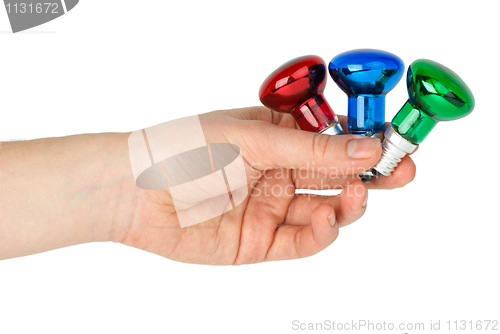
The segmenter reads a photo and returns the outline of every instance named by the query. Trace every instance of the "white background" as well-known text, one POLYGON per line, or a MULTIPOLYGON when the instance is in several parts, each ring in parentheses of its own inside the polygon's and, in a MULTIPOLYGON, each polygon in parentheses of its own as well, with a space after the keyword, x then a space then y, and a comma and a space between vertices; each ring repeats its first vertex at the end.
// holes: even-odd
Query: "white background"
MULTIPOLYGON (((443 63, 461 75, 476 96, 476 110, 465 119, 439 124, 416 153, 417 177, 411 185, 394 191, 371 191, 367 212, 358 222, 341 230, 337 242, 313 258, 233 267, 215 267, 177 263, 143 251, 112 243, 88 244, 0 262, 0 333, 292 333, 292 321, 309 322, 365 320, 396 323, 441 321, 442 330, 447 320, 500 319, 498 148, 498 35, 500 28, 495 1, 298 1, 164 1, 82 0, 71 12, 53 21, 23 33, 11 34, 6 12, 0 8, 0 140, 25 139, 82 133, 136 130, 176 118, 221 109, 258 105, 258 88, 268 74, 288 59, 307 54, 318 54, 328 62, 335 54, 355 48, 378 48, 400 55, 407 67, 414 59, 427 58, 443 63)), ((324 95, 338 114, 346 114, 347 99, 330 78, 324 95)), ((387 97, 387 120, 391 119, 407 98, 404 80, 387 97)))

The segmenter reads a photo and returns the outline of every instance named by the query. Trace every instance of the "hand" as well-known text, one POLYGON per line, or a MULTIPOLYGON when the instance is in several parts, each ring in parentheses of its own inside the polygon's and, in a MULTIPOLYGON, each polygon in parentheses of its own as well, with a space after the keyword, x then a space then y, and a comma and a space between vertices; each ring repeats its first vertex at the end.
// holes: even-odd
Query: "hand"
POLYGON ((338 229, 360 218, 364 214, 368 188, 393 188, 402 186, 411 181, 415 173, 415 166, 410 158, 406 156, 391 177, 381 177, 364 186, 355 175, 373 166, 380 159, 381 149, 379 140, 350 135, 333 136, 314 134, 296 129, 292 116, 273 112, 261 106, 234 110, 218 111, 199 116, 206 141, 213 143, 231 143, 239 146, 244 162, 249 196, 235 208, 216 218, 185 228, 180 228, 176 210, 169 191, 146 191, 136 186, 132 173, 128 147, 129 133, 103 133, 0 143, 0 255, 0 259, 27 255, 86 242, 101 241, 115 241, 156 253, 177 261, 211 264, 238 264, 298 258, 313 255, 328 246, 338 236, 338 229), (340 196, 295 195, 295 188, 312 189, 343 189, 340 196))
MULTIPOLYGON (((241 109, 217 111, 199 116, 206 139, 210 142, 227 142, 238 145, 241 149, 247 175, 249 196, 233 210, 211 220, 181 229, 169 191, 145 191, 134 186, 126 188, 126 198, 134 198, 135 208, 130 225, 113 232, 124 244, 158 254, 177 261, 206 264, 241 264, 292 259, 310 256, 324 249, 336 239, 340 228, 358 220, 365 212, 369 188, 394 188, 403 186, 414 178, 415 166, 410 157, 405 157, 390 177, 380 177, 365 185, 355 175, 375 165, 381 157, 381 145, 378 139, 350 135, 332 136, 316 134, 299 130, 292 116, 275 112, 263 107, 254 107, 241 109), (294 195, 296 189, 342 189, 342 193, 336 196, 294 195)), ((345 117, 340 117, 343 128, 347 129, 345 117)))

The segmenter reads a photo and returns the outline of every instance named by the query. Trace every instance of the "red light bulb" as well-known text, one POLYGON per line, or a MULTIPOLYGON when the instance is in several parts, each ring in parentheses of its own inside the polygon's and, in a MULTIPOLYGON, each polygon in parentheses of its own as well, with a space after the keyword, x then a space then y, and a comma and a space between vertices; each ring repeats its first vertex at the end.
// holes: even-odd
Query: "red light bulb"
POLYGON ((262 103, 267 107, 275 111, 292 114, 300 128, 307 131, 330 134, 334 135, 342 132, 342 129, 335 114, 323 95, 326 84, 326 76, 327 72, 326 65, 322 58, 312 55, 295 58, 289 61, 281 66, 270 75, 267 78, 262 84, 259 91, 259 97, 262 103))

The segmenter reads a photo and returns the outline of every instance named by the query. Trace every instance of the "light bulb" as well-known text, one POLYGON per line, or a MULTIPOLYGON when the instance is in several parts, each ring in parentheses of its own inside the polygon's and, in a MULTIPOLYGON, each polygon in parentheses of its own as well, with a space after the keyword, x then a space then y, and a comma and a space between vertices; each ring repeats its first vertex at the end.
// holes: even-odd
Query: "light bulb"
POLYGON ((292 114, 300 128, 307 131, 334 135, 342 132, 342 129, 335 114, 323 95, 326 84, 326 65, 322 58, 312 55, 308 56, 304 56, 293 59, 281 66, 268 76, 261 86, 259 92, 259 97, 263 105, 275 111, 292 114))
POLYGON ((383 144, 383 153, 381 159, 372 169, 374 176, 384 175, 388 176, 393 171, 404 156, 413 152, 426 137, 438 122, 454 120, 467 116, 473 109, 475 104, 473 94, 465 83, 458 75, 448 68, 434 61, 425 59, 420 59, 413 62, 409 67, 407 73, 407 87, 409 98, 393 119, 390 127, 386 130, 383 144))
POLYGON ((385 95, 392 90, 400 80, 403 74, 404 64, 402 60, 395 55, 385 51, 369 49, 359 49, 345 52, 334 57, 329 64, 329 72, 332 78, 336 83, 348 96, 348 129, 351 134, 355 134, 382 138, 385 122, 385 95))

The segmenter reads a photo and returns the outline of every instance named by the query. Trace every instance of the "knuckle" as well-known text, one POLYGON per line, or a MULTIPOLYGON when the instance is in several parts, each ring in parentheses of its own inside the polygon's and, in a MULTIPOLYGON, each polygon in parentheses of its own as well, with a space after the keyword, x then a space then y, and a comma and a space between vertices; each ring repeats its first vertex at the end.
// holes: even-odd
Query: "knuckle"
POLYGON ((302 254, 301 249, 301 243, 302 229, 300 229, 295 233, 294 238, 294 245, 296 253, 298 258, 301 258, 306 257, 302 254))
POLYGON ((326 157, 329 151, 331 136, 324 135, 317 133, 315 133, 313 138, 312 147, 312 153, 314 158, 317 159, 324 160, 326 157))

